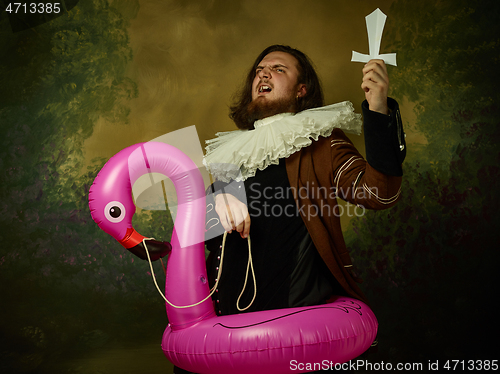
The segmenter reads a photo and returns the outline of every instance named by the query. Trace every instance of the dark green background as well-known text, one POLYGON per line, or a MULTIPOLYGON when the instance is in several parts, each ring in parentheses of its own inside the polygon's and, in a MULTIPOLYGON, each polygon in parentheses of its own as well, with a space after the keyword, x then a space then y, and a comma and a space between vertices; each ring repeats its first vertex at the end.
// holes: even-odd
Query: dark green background
MULTIPOLYGON (((0 21, 0 257, 0 372, 5 373, 168 373, 171 367, 160 350, 160 339, 167 322, 163 302, 152 284, 147 264, 132 257, 115 240, 100 231, 90 218, 87 202, 88 189, 105 160, 124 147, 194 124, 203 142, 217 131, 234 129, 226 114, 229 101, 254 57, 270 43, 289 44, 310 54, 323 80, 327 103, 351 99, 358 110, 364 95, 360 88, 361 64, 349 63, 351 50, 367 53, 364 17, 379 6, 388 16, 382 47, 384 53, 397 52, 398 68, 390 67, 391 95, 400 102, 407 132, 408 150, 401 203, 388 211, 370 212, 363 217, 344 220, 346 237, 356 269, 379 320, 379 352, 367 360, 397 363, 498 358, 491 342, 498 333, 495 311, 498 281, 499 183, 499 91, 496 86, 499 67, 499 36, 500 2, 482 0, 384 1, 377 5, 368 1, 192 1, 83 0, 65 14, 46 23, 14 33, 4 12, 0 21)), ((141 212, 133 219, 139 232, 168 241, 173 223, 166 212, 141 212)), ((361 137, 352 138, 363 149, 361 137)))

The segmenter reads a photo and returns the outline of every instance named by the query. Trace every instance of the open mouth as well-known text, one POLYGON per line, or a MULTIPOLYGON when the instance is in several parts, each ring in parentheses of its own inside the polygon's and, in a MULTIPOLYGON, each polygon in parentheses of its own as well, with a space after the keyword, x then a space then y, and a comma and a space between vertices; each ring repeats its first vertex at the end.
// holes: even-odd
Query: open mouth
POLYGON ((270 86, 266 85, 261 85, 259 88, 258 92, 261 93, 271 92, 272 90, 272 88, 270 86))

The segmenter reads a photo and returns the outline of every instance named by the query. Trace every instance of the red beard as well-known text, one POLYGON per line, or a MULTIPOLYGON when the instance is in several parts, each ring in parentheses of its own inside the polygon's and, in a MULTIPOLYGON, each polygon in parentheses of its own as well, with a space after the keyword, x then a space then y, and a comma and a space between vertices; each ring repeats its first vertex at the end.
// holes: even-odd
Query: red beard
POLYGON ((246 109, 246 123, 252 123, 252 129, 253 127, 253 122, 265 118, 278 114, 286 112, 296 112, 296 100, 294 94, 289 97, 273 101, 269 101, 258 97, 256 99, 249 103, 246 109))

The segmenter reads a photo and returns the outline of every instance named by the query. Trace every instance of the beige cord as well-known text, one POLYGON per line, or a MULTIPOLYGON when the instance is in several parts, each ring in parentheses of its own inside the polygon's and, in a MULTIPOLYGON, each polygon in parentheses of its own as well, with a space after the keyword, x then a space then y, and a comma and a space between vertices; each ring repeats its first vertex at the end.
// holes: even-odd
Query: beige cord
MULTIPOLYGON (((236 306, 239 311, 244 311, 250 307, 253 303, 256 297, 257 290, 256 289, 256 280, 255 275, 252 258, 251 251, 251 245, 250 236, 248 236, 248 247, 249 251, 247 265, 245 280, 243 288, 237 300, 236 306), (254 293, 253 297, 248 306, 244 308, 240 308, 239 303, 240 299, 242 296, 246 288, 248 277, 248 275, 249 269, 251 267, 254 286, 254 293)), ((222 261, 222 255, 221 257, 221 263, 222 261)))
MULTIPOLYGON (((237 301, 237 307, 239 311, 243 311, 249 308, 252 304, 255 299, 256 295, 256 280, 253 265, 251 253, 251 245, 250 236, 248 236, 248 240, 249 256, 247 266, 245 281, 243 288, 237 301), (248 271, 251 266, 254 285, 254 294, 253 298, 248 306, 242 309, 239 306, 239 301, 246 287, 248 276, 248 271)), ((178 306, 171 303, 165 296, 158 286, 147 246, 145 240, 154 240, 154 238, 144 238, 142 242, 146 251, 147 256, 150 267, 152 277, 156 287, 158 291, 164 300, 171 306, 175 308, 187 308, 196 306, 202 303, 212 296, 217 288, 220 278, 222 271, 224 252, 227 233, 228 232, 224 232, 221 254, 219 269, 217 275, 216 282, 209 295, 202 300, 194 304, 182 306, 178 306)))

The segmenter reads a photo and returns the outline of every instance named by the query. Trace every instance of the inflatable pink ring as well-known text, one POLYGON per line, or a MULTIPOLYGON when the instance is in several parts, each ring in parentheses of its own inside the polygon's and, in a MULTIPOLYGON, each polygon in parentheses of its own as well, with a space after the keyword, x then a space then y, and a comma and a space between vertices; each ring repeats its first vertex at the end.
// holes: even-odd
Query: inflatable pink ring
POLYGON ((123 244, 130 237, 134 237, 132 244, 142 240, 143 236, 134 232, 131 223, 135 208, 131 196, 131 186, 142 175, 149 172, 162 173, 171 179, 177 191, 178 209, 171 242, 171 250, 167 267, 165 294, 172 305, 185 307, 179 308, 166 304, 169 323, 163 335, 162 348, 167 358, 177 366, 201 374, 255 374, 273 374, 319 370, 318 365, 332 365, 349 361, 367 350, 376 337, 377 329, 377 320, 368 306, 358 300, 340 296, 332 302, 322 305, 256 312, 223 316, 216 316, 209 294, 204 251, 205 205, 205 189, 201 175, 195 164, 177 148, 161 143, 150 142, 135 145, 125 149, 110 159, 97 176, 90 190, 89 203, 93 218, 101 228, 123 244), (120 216, 114 209, 117 205, 120 209, 120 216), (306 364, 316 365, 307 370, 306 364))

